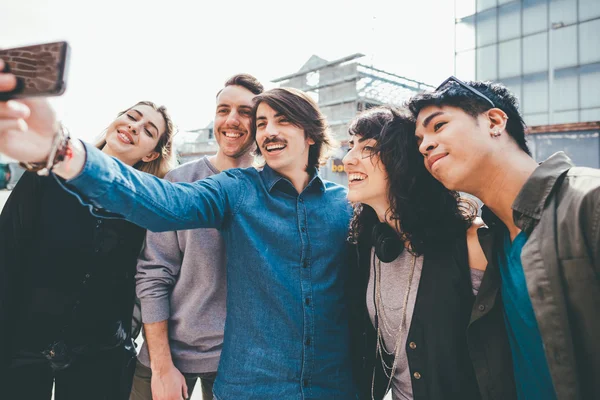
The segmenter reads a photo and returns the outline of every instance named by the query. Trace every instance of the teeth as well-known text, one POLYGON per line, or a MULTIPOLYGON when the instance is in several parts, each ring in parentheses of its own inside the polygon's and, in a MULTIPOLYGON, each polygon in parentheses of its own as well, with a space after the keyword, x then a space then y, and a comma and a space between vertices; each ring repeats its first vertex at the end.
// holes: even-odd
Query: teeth
POLYGON ((367 176, 365 174, 359 173, 350 173, 349 176, 349 181, 362 181, 362 180, 366 179, 367 176))
POLYGON ((118 136, 123 140, 131 144, 132 143, 128 136, 120 132, 118 132, 118 136))
POLYGON ((285 147, 285 145, 281 144, 270 144, 266 146, 266 149, 270 151, 270 150, 281 149, 285 147))
POLYGON ((225 136, 231 138, 238 138, 242 136, 242 134, 238 132, 224 132, 225 136))

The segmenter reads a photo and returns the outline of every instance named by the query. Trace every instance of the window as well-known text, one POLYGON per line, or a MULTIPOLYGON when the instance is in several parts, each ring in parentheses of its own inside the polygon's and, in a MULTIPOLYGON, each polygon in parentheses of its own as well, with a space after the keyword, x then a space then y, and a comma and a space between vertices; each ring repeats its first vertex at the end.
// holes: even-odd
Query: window
POLYGON ((456 53, 455 64, 455 74, 459 79, 464 80, 472 80, 476 79, 475 68, 475 50, 468 50, 460 53, 456 53))
POLYGON ((551 59, 552 68, 556 69, 573 66, 577 65, 577 26, 575 25, 570 26, 550 31, 551 42, 552 60, 551 59))
POLYGON ((497 80, 497 45, 492 45, 487 47, 477 48, 477 80, 497 80))
POLYGON ((477 23, 477 28, 476 32, 477 38, 477 47, 483 46, 497 42, 497 9, 495 8, 478 14, 476 19, 477 23))
POLYGON ((548 113, 548 80, 546 74, 542 73, 523 77, 523 87, 522 104, 523 112, 527 114, 542 113, 548 113))
POLYGON ((521 34, 521 11, 519 2, 515 2, 506 5, 499 8, 498 12, 499 34, 499 40, 505 40, 519 37, 521 34))
POLYGON ((523 38, 523 73, 526 74, 547 71, 548 67, 547 40, 548 34, 545 32, 540 34, 530 36, 523 38))
POLYGON ((507 42, 503 42, 499 44, 499 79, 516 76, 521 74, 521 39, 515 39, 507 42))
POLYGON ((554 78, 552 90, 552 111, 571 110, 578 108, 578 100, 579 96, 578 89, 578 68, 571 68, 560 70, 554 72, 554 78))
POLYGON ((543 31, 548 29, 548 13, 548 8, 546 0, 523 0, 523 34, 526 35, 543 31))
POLYGON ((577 0, 550 0, 550 23, 560 23, 569 24, 573 23, 577 21, 577 0))
POLYGON ((600 63, 596 64, 590 65, 580 67, 580 107, 585 108, 600 107, 600 63))
POLYGON ((579 21, 586 20, 591 18, 600 17, 600 1, 596 0, 579 0, 579 21))
POLYGON ((599 42, 600 34, 600 19, 590 21, 579 25, 579 40, 580 60, 581 64, 600 62, 600 46, 599 42))

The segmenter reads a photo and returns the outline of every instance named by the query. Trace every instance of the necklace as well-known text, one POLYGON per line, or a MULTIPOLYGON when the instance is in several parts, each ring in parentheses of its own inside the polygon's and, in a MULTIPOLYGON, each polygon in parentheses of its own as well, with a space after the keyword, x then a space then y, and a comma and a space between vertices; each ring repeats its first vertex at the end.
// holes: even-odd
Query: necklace
MULTIPOLYGON (((412 283, 416 262, 416 257, 413 253, 411 268, 403 301, 401 318, 399 326, 394 330, 387 319, 382 301, 381 292, 381 261, 377 259, 374 284, 375 286, 375 301, 377 340, 375 357, 381 356, 380 358, 384 372, 389 380, 384 393, 387 393, 390 387, 397 368, 397 364, 402 346, 402 335, 406 322, 406 316, 408 300, 410 294, 412 283), (393 336, 393 331, 397 330, 397 336, 393 351, 389 351, 385 345, 385 341, 382 334, 382 325, 388 335, 393 336), (394 361, 391 367, 385 362, 383 353, 394 356, 394 361), (382 324, 379 324, 379 315, 381 315, 382 324)), ((374 400, 374 390, 375 370, 374 368, 372 378, 372 400, 374 400)), ((375 263, 375 254, 373 257, 373 263, 375 263)))

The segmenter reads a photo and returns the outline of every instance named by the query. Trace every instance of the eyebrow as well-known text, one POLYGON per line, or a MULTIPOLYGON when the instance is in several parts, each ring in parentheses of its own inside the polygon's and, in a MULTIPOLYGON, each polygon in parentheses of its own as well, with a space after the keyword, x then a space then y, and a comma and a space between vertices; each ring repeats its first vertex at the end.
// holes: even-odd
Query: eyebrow
MULTIPOLYGON (((156 131, 157 135, 159 133, 159 129, 157 127, 153 122, 149 121, 148 120, 148 124, 152 126, 156 131)), ((143 113, 136 109, 132 109, 132 111, 134 111, 139 114, 142 119, 144 117, 143 113)))
POLYGON ((423 128, 427 128, 427 126, 431 121, 434 118, 445 113, 442 111, 438 111, 429 115, 429 116, 425 118, 422 124, 423 128))

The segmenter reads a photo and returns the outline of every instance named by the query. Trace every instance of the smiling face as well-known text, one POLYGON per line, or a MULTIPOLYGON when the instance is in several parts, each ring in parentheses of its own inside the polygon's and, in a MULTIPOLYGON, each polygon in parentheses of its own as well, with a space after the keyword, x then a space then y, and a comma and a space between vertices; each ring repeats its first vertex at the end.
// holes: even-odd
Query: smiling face
POLYGON ((430 173, 448 189, 469 192, 471 183, 477 181, 477 176, 486 165, 486 161, 490 160, 494 151, 494 144, 489 134, 488 121, 484 113, 476 119, 459 108, 448 106, 441 107, 429 106, 420 111, 417 119, 415 135, 419 146, 419 150, 424 157, 425 166, 430 173))
POLYGON ((166 124, 162 115, 151 107, 138 104, 125 112, 112 122, 107 129, 105 139, 107 144, 103 147, 102 151, 117 158, 128 165, 134 165, 140 161, 149 162, 157 158, 160 155, 155 150, 160 136, 166 131, 166 124))
POLYGON ((258 106, 256 112, 256 141, 259 147, 260 151, 266 162, 272 169, 283 175, 288 176, 306 170, 310 145, 314 144, 313 140, 306 137, 304 129, 292 124, 285 115, 277 112, 263 101, 258 106))
POLYGON ((219 145, 220 151, 228 157, 238 158, 246 154, 253 149, 254 141, 250 134, 251 113, 252 107, 252 101, 255 95, 247 89, 241 86, 235 85, 225 86, 219 94, 217 98, 217 103, 215 116, 213 125, 216 139, 219 145))
POLYGON ((343 159, 344 166, 348 177, 348 200, 352 202, 358 202, 369 205, 375 209, 381 208, 381 204, 388 204, 388 175, 378 155, 374 153, 374 148, 377 143, 375 139, 364 139, 359 135, 353 135, 349 141, 349 150, 343 159))

